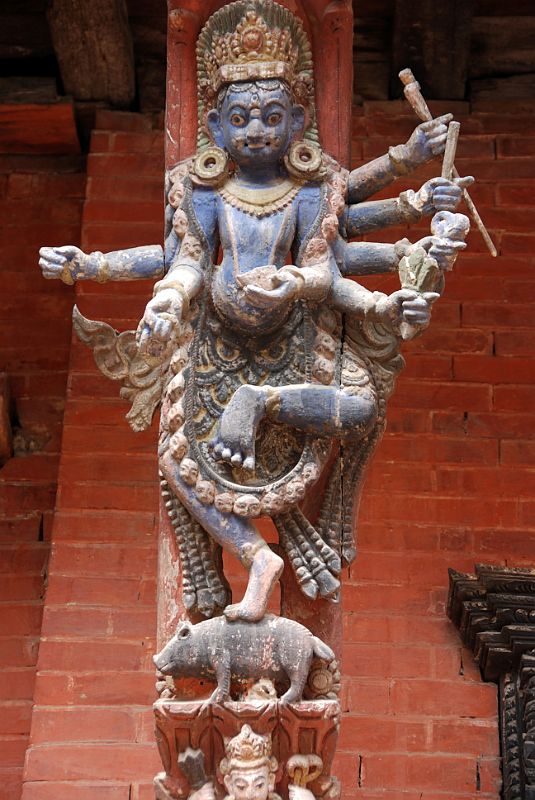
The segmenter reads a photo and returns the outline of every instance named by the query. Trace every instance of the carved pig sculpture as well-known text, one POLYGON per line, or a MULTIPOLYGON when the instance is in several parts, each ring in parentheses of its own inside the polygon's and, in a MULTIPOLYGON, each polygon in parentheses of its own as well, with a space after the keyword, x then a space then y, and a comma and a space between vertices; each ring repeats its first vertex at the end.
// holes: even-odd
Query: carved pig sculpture
POLYGON ((330 662, 335 658, 333 651, 304 626, 287 618, 265 615, 261 621, 254 623, 230 622, 223 616, 204 621, 194 625, 187 622, 180 622, 175 635, 154 659, 155 666, 164 674, 176 677, 205 677, 217 680, 217 687, 210 698, 214 702, 221 703, 230 698, 230 679, 239 678, 255 679, 269 678, 276 682, 287 678, 291 684, 279 701, 285 704, 300 701, 307 680, 312 658, 317 657, 330 662))

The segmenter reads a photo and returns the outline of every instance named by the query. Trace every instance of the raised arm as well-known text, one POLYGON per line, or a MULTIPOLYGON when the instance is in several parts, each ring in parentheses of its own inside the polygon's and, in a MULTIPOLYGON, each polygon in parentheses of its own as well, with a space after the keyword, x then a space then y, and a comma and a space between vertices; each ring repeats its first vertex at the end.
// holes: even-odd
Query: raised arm
POLYGON ((329 299, 329 304, 335 309, 361 320, 385 324, 392 328, 397 335, 401 335, 401 324, 406 323, 414 328, 412 336, 429 324, 432 303, 440 296, 434 292, 420 293, 411 289, 401 289, 389 295, 377 291, 371 292, 353 280, 340 277, 334 282, 329 299))
POLYGON ((473 182, 473 178, 469 176, 451 181, 445 178, 438 177, 425 182, 418 191, 408 190, 401 193, 399 197, 385 200, 370 201, 347 206, 345 221, 346 233, 349 239, 391 226, 415 223, 425 216, 444 210, 454 210, 460 202, 462 195, 462 189, 473 182))
POLYGON ((349 176, 348 197, 350 203, 359 203, 390 184, 400 176, 411 172, 421 165, 444 152, 447 135, 448 125, 452 118, 452 114, 447 114, 417 126, 406 143, 388 148, 388 153, 352 171, 349 176))
POLYGON ((144 246, 105 253, 98 251, 87 254, 74 245, 58 247, 41 247, 39 264, 46 279, 59 279, 68 285, 80 280, 90 280, 98 282, 141 280, 158 278, 164 274, 164 259, 162 247, 158 245, 144 246))

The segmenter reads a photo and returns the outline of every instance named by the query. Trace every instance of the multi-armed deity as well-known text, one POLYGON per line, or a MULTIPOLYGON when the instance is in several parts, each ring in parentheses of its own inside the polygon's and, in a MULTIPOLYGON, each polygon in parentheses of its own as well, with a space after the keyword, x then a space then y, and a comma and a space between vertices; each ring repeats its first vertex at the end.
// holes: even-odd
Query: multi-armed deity
POLYGON ((304 594, 312 601, 319 597, 338 601, 342 565, 354 559, 354 515, 364 469, 384 429, 387 401, 403 363, 399 343, 420 334, 430 322, 431 309, 468 231, 467 217, 453 213, 469 180, 438 177, 389 201, 364 202, 371 194, 445 150, 450 115, 419 125, 408 141, 351 173, 321 150, 315 116, 315 90, 311 49, 300 20, 272 0, 238 0, 213 13, 198 37, 198 153, 168 171, 165 245, 86 255, 73 246, 41 249, 44 277, 101 281, 159 278, 137 331, 118 334, 109 326, 74 314, 77 333, 90 346, 103 373, 123 383, 122 395, 133 402, 128 418, 135 431, 148 426, 157 405, 161 404, 159 463, 165 504, 176 534, 184 615, 208 618, 195 624, 185 620, 155 660, 162 675, 209 677, 218 681, 210 702, 180 703, 180 681, 157 708, 160 749, 167 774, 157 782, 161 797, 222 795, 215 774, 235 799, 272 797, 276 781, 296 799, 308 781, 317 796, 337 792, 329 774, 339 710, 336 698, 337 672, 332 650, 300 623, 266 613, 269 598, 281 574, 285 555, 304 594), (432 214, 431 235, 418 242, 386 244, 347 241, 383 227, 418 220, 432 214), (243 599, 233 605, 222 567, 221 547, 237 557, 250 576, 243 599), (389 295, 364 289, 352 276, 399 270, 401 289, 389 295), (278 530, 281 547, 276 553, 261 536, 253 520, 270 516, 278 530), (311 520, 302 505, 316 485, 322 487, 321 508, 311 520), (258 785, 248 781, 247 759, 262 766, 258 785), (271 736, 280 764, 271 756, 271 736), (228 701, 239 684, 238 701, 228 701))

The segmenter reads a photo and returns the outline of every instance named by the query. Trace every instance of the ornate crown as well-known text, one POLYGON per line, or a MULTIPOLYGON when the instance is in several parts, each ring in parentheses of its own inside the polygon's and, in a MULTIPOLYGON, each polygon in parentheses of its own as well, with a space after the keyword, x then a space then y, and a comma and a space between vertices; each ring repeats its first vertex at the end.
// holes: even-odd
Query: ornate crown
POLYGON ((270 769, 274 772, 277 768, 276 760, 271 757, 271 738, 255 733, 248 724, 243 725, 239 734, 231 739, 226 740, 225 745, 226 758, 221 761, 220 770, 224 776, 235 768, 243 769, 257 767, 266 763, 270 764, 270 769))
POLYGON ((205 128, 205 118, 208 111, 215 107, 219 90, 230 83, 267 79, 277 79, 285 81, 289 87, 296 102, 302 104, 307 112, 307 129, 303 137, 318 141, 315 119, 313 71, 311 48, 300 20, 287 9, 272 0, 238 0, 225 6, 211 16, 199 35, 197 49, 199 104, 199 148, 209 143, 205 128))
POLYGON ((254 8, 248 8, 234 32, 214 36, 213 42, 214 48, 213 53, 208 53, 206 59, 206 70, 212 86, 216 93, 225 83, 262 78, 281 78, 291 84, 293 79, 298 57, 298 48, 293 44, 289 28, 269 30, 265 21, 254 8))

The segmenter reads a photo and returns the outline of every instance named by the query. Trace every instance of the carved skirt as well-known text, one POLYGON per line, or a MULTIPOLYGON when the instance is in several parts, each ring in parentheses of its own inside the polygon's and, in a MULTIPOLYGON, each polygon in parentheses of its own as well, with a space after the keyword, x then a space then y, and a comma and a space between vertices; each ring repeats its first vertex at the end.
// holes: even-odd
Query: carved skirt
POLYGON ((194 489, 202 503, 214 503, 219 510, 249 517, 284 513, 303 498, 308 488, 316 482, 331 450, 331 439, 303 433, 266 417, 260 424, 255 441, 256 467, 254 474, 214 459, 210 446, 220 418, 237 389, 245 385, 279 387, 307 383, 339 386, 341 374, 341 328, 339 316, 327 308, 311 308, 305 303, 296 304, 282 327, 275 332, 261 337, 248 338, 230 329, 217 315, 208 301, 202 310, 197 309, 183 330, 182 345, 174 354, 170 369, 171 378, 165 391, 162 412, 160 452, 169 449, 177 462, 181 478, 194 489))

